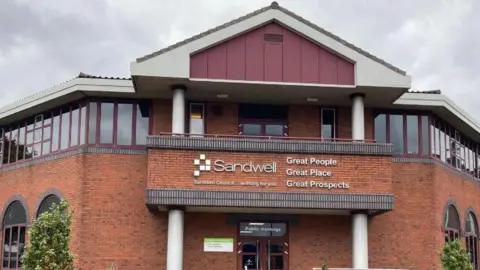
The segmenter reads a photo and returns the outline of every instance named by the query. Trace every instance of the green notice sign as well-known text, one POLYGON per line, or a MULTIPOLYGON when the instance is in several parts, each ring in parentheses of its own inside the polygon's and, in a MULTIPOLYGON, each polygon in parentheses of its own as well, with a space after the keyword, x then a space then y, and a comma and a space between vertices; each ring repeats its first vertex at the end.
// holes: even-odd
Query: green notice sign
POLYGON ((204 238, 204 252, 233 252, 234 243, 234 239, 232 238, 204 238))

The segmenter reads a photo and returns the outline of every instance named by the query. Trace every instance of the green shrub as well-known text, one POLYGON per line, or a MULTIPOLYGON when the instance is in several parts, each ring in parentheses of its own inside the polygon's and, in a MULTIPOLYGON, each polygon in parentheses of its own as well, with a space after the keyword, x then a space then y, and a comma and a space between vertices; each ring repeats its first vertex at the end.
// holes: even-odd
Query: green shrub
POLYGON ((69 210, 69 206, 68 202, 64 200, 58 205, 53 205, 51 209, 41 214, 36 220, 34 224, 29 231, 29 243, 22 258, 23 270, 74 270, 73 262, 74 258, 69 249, 69 243, 71 230, 72 214, 69 210))
POLYGON ((457 240, 447 242, 444 246, 441 255, 441 260, 444 270, 472 270, 474 269, 473 265, 470 261, 470 256, 468 252, 462 247, 460 240, 456 239, 457 240))

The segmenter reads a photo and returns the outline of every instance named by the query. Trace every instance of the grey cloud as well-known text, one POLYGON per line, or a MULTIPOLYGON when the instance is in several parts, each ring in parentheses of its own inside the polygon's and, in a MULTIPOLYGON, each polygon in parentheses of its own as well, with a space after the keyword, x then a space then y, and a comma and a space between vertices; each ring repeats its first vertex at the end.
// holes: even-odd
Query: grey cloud
MULTIPOLYGON (((0 4, 0 79, 2 83, 0 106, 58 83, 75 76, 79 71, 110 76, 128 76, 130 62, 139 57, 269 4, 271 0, 248 0, 240 1, 206 0, 199 1, 185 0, 140 1, 128 0, 74 0, 66 1, 2 0, 0 4)), ((471 98, 480 85, 480 79, 476 74, 480 67, 480 62, 476 52, 480 42, 479 20, 477 15, 480 10, 480 1, 466 0, 432 0, 376 1, 360 0, 356 1, 342 0, 278 0, 281 5, 368 51, 405 70, 413 77, 414 88, 440 88, 479 120, 480 112, 475 111, 476 101, 471 98)))

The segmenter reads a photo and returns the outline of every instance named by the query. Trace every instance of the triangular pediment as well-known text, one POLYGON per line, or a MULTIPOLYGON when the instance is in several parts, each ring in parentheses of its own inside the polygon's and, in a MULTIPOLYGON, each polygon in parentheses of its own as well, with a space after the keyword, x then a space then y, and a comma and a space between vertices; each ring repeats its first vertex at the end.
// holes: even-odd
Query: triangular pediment
POLYGON ((188 79, 192 78, 238 80, 260 80, 280 82, 351 85, 360 86, 409 88, 411 81, 406 72, 370 54, 284 8, 274 2, 269 6, 263 8, 151 54, 139 58, 131 64, 132 76, 152 76, 170 78, 181 78, 188 79), (249 68, 248 59, 241 59, 245 55, 257 51, 252 47, 258 47, 262 44, 249 44, 250 47, 242 48, 242 41, 247 42, 260 37, 263 30, 262 35, 281 31, 285 40, 281 48, 274 44, 275 35, 271 35, 263 46, 268 48, 263 55, 256 55, 251 61, 257 56, 257 61, 264 60, 266 64, 260 74, 249 76, 250 73, 260 73, 249 68), (291 66, 271 68, 286 60, 292 62, 291 66), (233 48, 237 53, 223 52, 226 48, 233 48), (224 59, 227 66, 216 65, 224 59), (246 72, 239 71, 245 65, 246 72), (227 61, 230 57, 232 64, 227 61), (289 53, 298 50, 294 53, 289 53))

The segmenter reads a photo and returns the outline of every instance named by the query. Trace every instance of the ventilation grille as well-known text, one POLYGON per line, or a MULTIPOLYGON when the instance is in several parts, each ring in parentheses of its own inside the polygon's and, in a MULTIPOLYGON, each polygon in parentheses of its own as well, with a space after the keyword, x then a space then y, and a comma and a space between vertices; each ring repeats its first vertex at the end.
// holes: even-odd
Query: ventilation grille
POLYGON ((281 34, 264 34, 264 41, 271 42, 283 42, 283 35, 281 34))

